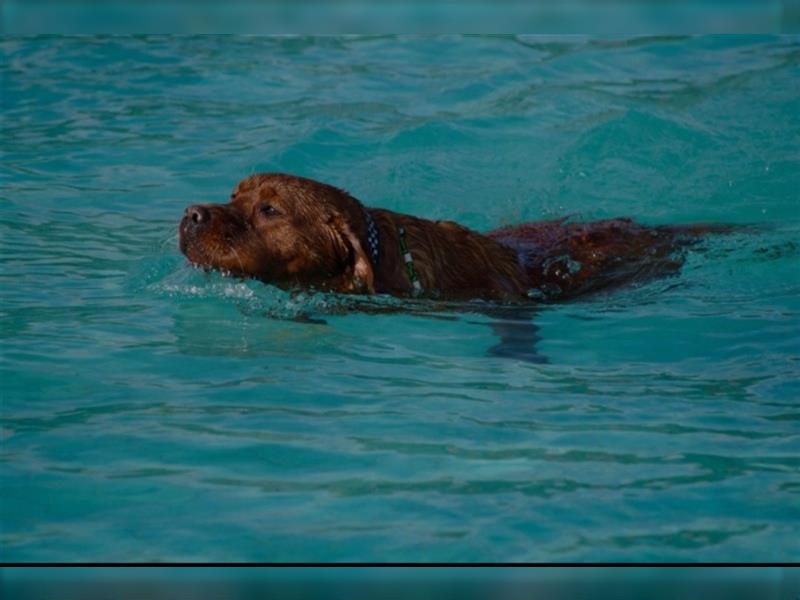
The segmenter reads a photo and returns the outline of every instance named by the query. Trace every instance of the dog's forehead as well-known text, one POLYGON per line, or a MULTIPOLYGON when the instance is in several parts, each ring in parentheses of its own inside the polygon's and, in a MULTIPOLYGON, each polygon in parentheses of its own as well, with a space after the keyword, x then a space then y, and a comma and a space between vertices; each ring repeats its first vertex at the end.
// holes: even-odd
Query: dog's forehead
POLYGON ((240 207, 249 208, 255 203, 265 200, 276 201, 280 199, 283 195, 272 182, 266 180, 256 175, 243 179, 237 183, 233 190, 231 197, 231 203, 240 207))
POLYGON ((301 214, 309 210, 313 202, 309 202, 310 198, 306 197, 301 188, 295 190, 292 182, 280 178, 261 175, 254 175, 239 181, 233 191, 230 202, 231 206, 242 213, 249 214, 257 204, 267 203, 291 214, 301 214))
POLYGON ((263 178, 258 175, 252 175, 239 181, 234 188, 234 193, 238 194, 242 194, 256 190, 260 187, 263 182, 263 178))
POLYGON ((241 210, 248 211, 258 202, 267 202, 300 216, 316 215, 320 216, 336 212, 352 211, 353 205, 352 198, 344 191, 334 187, 311 179, 280 173, 259 173, 241 180, 235 188, 232 203, 241 210))
POLYGON ((276 195, 281 196, 299 193, 307 190, 308 186, 303 184, 300 179, 274 174, 256 174, 241 180, 236 186, 234 192, 237 194, 244 194, 257 192, 261 195, 276 195))

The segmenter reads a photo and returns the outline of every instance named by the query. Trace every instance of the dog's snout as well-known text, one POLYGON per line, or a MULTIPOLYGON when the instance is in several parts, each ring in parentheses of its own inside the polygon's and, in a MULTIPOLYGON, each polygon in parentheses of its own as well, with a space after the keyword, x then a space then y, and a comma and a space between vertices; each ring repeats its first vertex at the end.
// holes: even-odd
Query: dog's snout
POLYGON ((205 224, 209 222, 211 217, 211 213, 209 209, 201 205, 194 205, 189 207, 185 211, 184 218, 194 224, 197 225, 205 224))

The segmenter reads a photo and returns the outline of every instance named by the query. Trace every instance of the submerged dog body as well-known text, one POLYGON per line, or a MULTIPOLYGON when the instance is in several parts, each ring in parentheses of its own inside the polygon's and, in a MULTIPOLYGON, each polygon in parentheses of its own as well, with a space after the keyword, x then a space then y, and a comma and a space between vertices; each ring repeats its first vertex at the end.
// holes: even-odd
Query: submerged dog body
POLYGON ((645 276, 674 272, 680 265, 673 252, 707 232, 719 229, 712 226, 647 227, 622 218, 588 223, 568 223, 565 219, 505 227, 483 235, 451 221, 432 221, 383 209, 367 208, 345 191, 316 181, 289 175, 272 173, 249 176, 237 185, 228 204, 193 205, 187 208, 179 226, 180 249, 194 264, 239 276, 255 278, 286 288, 313 288, 325 291, 362 294, 385 293, 397 296, 423 295, 441 299, 482 299, 512 302, 561 300, 645 276))

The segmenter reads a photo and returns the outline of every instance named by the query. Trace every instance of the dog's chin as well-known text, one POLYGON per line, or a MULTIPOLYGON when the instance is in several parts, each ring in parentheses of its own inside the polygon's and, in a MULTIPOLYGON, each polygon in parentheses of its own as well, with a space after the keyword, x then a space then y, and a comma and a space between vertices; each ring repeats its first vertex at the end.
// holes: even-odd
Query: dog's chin
POLYGON ((179 249, 184 256, 191 267, 208 273, 213 271, 217 271, 224 276, 229 277, 241 277, 241 275, 235 274, 233 270, 221 265, 211 257, 207 256, 197 244, 190 238, 180 235, 179 238, 179 249))
POLYGON ((289 280, 273 273, 257 272, 247 272, 234 251, 226 253, 227 248, 209 248, 190 237, 180 235, 179 240, 179 247, 189 266, 207 273, 216 272, 225 277, 242 280, 252 279, 280 287, 289 287, 297 283, 293 280, 289 280), (210 250, 217 250, 211 253, 210 250))
POLYGON ((202 262, 195 261, 187 258, 188 265, 195 269, 200 270, 206 273, 210 273, 215 272, 226 278, 241 279, 250 279, 255 277, 253 275, 236 270, 226 268, 202 262))
POLYGON ((248 274, 244 273, 240 270, 232 269, 221 265, 212 260, 207 257, 182 247, 182 252, 190 266, 195 269, 204 271, 206 273, 217 272, 225 277, 240 278, 247 278, 252 277, 248 274))

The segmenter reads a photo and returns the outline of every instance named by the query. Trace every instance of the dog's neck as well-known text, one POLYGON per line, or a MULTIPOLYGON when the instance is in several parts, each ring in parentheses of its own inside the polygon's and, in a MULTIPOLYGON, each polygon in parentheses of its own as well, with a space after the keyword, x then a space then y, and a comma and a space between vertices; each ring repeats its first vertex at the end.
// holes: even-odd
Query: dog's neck
POLYGON ((375 292, 414 296, 420 295, 420 288, 425 296, 453 299, 483 297, 511 300, 524 296, 526 291, 525 276, 514 250, 480 234, 451 221, 433 221, 382 209, 366 209, 377 226, 380 258, 375 269, 375 292), (405 255, 408 250, 419 284, 415 286, 405 255))

